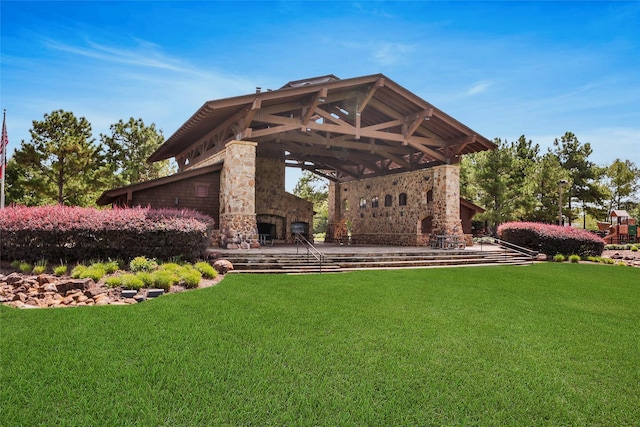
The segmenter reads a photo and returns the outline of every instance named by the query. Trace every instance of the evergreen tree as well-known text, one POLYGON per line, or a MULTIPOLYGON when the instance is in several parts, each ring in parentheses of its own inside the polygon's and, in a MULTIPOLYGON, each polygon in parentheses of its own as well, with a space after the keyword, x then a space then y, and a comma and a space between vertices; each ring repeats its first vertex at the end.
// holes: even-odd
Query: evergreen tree
POLYGON ((483 214, 477 215, 478 220, 488 221, 493 230, 500 224, 513 219, 515 206, 513 195, 518 190, 513 187, 512 169, 514 161, 511 148, 497 138, 493 141, 499 146, 494 150, 475 153, 473 161, 475 167, 473 175, 478 192, 475 200, 487 210, 483 214))
POLYGON ((111 135, 100 134, 101 141, 106 148, 106 160, 113 177, 112 186, 123 186, 166 176, 174 172, 168 160, 151 163, 147 162, 148 157, 165 141, 161 131, 157 131, 154 124, 146 126, 141 118, 136 120, 132 117, 126 123, 122 120, 110 126, 111 135))
POLYGON ((623 161, 617 158, 606 170, 607 183, 611 193, 611 198, 609 206, 609 210, 614 209, 627 209, 637 196, 637 193, 640 188, 640 170, 636 167, 634 163, 628 160, 623 161))
POLYGON ((582 144, 574 134, 570 132, 566 132, 560 139, 555 138, 554 143, 555 149, 554 154, 557 156, 562 167, 568 171, 571 183, 568 192, 568 213, 569 225, 571 225, 573 216, 572 207, 572 203, 574 199, 581 204, 585 213, 589 204, 599 204, 605 196, 601 186, 597 185, 597 181, 604 175, 604 169, 598 167, 592 162, 587 159, 593 153, 589 143, 582 144))
POLYGON ((91 126, 85 117, 76 118, 73 113, 60 110, 44 115, 43 121, 33 121, 33 126, 30 131, 31 140, 28 144, 23 140, 20 148, 16 150, 12 159, 14 169, 11 196, 17 198, 10 201, 21 204, 36 205, 55 203, 78 206, 88 206, 94 204, 105 179, 104 157, 100 147, 95 145, 91 133, 91 126))

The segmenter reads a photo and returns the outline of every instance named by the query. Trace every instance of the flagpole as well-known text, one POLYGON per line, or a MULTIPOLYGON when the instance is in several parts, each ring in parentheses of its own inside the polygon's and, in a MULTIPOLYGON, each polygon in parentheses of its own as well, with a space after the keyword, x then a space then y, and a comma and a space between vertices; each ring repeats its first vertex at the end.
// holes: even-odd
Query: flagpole
POLYGON ((6 109, 4 109, 3 114, 2 137, 0 141, 0 148, 2 155, 0 159, 0 172, 2 172, 1 180, 0 201, 0 209, 4 209, 5 205, 5 191, 6 161, 6 154, 7 148, 6 143, 9 141, 5 141, 6 129, 6 109))
POLYGON ((4 209, 5 205, 5 186, 6 166, 6 154, 7 148, 6 143, 9 141, 5 141, 6 129, 6 109, 4 109, 3 114, 2 137, 0 141, 0 151, 2 155, 0 159, 0 172, 2 172, 1 180, 0 201, 0 209, 4 209))

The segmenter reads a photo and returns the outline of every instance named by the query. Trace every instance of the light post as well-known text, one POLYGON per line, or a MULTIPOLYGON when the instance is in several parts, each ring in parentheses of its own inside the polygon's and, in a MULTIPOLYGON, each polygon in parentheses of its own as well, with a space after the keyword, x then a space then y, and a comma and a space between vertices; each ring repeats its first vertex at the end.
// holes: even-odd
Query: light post
POLYGON ((559 188, 559 204, 558 202, 559 208, 558 223, 561 227, 563 225, 562 216, 562 209, 563 205, 562 204, 562 191, 563 187, 567 184, 567 180, 562 179, 558 182, 559 188))

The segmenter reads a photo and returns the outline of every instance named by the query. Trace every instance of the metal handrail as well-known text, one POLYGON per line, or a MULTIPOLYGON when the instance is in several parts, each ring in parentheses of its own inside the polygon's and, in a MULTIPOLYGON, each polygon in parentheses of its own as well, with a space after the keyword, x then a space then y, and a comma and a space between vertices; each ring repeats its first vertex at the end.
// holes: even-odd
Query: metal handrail
POLYGON ((528 248, 522 247, 510 242, 504 241, 498 238, 491 236, 480 236, 479 240, 482 251, 482 245, 486 238, 489 240, 489 243, 496 244, 501 247, 505 248, 505 258, 506 256, 506 249, 510 250, 530 258, 533 263, 539 252, 528 248))
POLYGON ((307 250, 307 261, 309 262, 311 255, 318 261, 319 265, 319 272, 322 273, 322 266, 325 256, 325 255, 320 252, 313 244, 300 233, 295 233, 296 250, 296 254, 299 254, 299 244, 303 244, 307 250))

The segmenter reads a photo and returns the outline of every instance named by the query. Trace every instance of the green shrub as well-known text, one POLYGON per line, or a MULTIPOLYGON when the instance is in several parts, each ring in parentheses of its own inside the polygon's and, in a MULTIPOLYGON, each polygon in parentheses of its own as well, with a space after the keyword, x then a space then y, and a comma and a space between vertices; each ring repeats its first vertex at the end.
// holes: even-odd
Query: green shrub
POLYGON ((149 272, 143 271, 145 272, 140 272, 136 273, 136 276, 141 279, 144 285, 144 287, 153 287, 153 276, 151 272, 149 272))
POLYGON ((159 266, 159 269, 169 271, 173 273, 177 273, 182 267, 180 264, 172 262, 168 262, 170 263, 165 263, 159 266))
POLYGON ((47 268, 47 262, 45 259, 41 259, 36 262, 32 272, 37 275, 41 274, 45 272, 47 268))
POLYGON ((35 266, 34 267, 32 273, 36 275, 38 275, 43 274, 46 270, 46 266, 41 266, 37 265, 35 266))
POLYGON ((630 250, 635 252, 639 250, 638 246, 637 245, 633 245, 630 250))
POLYGON ((618 261, 614 263, 616 264, 614 265, 619 266, 627 266, 627 264, 623 261, 618 261))
POLYGON ((581 259, 579 255, 574 255, 576 254, 569 256, 569 261, 572 263, 579 263, 579 262, 581 259))
POLYGON ((202 278, 202 274, 198 270, 193 267, 189 266, 183 266, 177 273, 186 288, 197 288, 202 278))
POLYGON ((144 285, 143 281, 136 275, 128 273, 129 274, 123 274, 119 276, 120 282, 120 286, 125 289, 140 290, 144 285))
POLYGON ((119 287, 122 285, 122 281, 120 276, 110 276, 105 279, 105 285, 108 287, 112 288, 119 287))
POLYGON ((615 260, 610 258, 603 258, 604 263, 607 264, 614 264, 615 262, 615 260))
POLYGON ((72 269, 71 273, 71 277, 75 279, 81 278, 80 277, 80 276, 88 267, 84 265, 80 264, 78 264, 72 269))
POLYGON ((101 263, 107 275, 108 274, 112 274, 119 270, 120 266, 118 262, 116 261, 111 260, 105 263, 101 263))
POLYGON ((565 256, 562 254, 556 254, 553 258, 554 262, 564 262, 565 260, 565 256))
POLYGON ((11 265, 14 269, 19 270, 21 262, 20 260, 15 260, 11 262, 11 265))
POLYGON ((218 273, 217 272, 208 262, 199 262, 194 265, 194 268, 198 270, 202 275, 202 277, 209 279, 211 279, 216 278, 218 273))
POLYGON ((67 266, 68 265, 59 265, 55 267, 54 267, 53 271, 56 276, 62 276, 66 274, 68 269, 67 266))
POLYGON ((26 274, 30 273, 33 269, 33 266, 29 263, 25 262, 21 262, 19 265, 19 269, 22 273, 26 274))
POLYGON ((179 283, 180 279, 176 274, 170 271, 161 269, 155 271, 151 273, 153 280, 153 286, 168 291, 172 285, 176 285, 179 283))
POLYGON ((71 275, 72 278, 79 279, 90 278, 96 282, 97 282, 107 274, 102 264, 98 263, 87 266, 80 264, 76 265, 72 270, 71 275))
POLYGON ((155 270, 158 266, 157 262, 153 259, 149 259, 143 256, 139 256, 130 261, 129 267, 132 272, 148 271, 147 272, 155 270))

